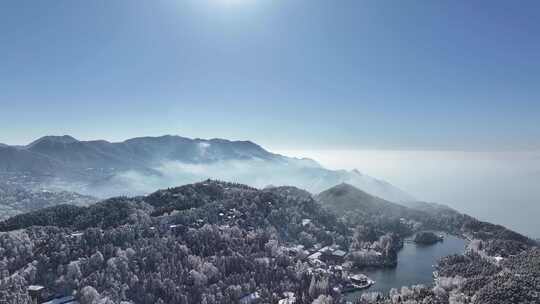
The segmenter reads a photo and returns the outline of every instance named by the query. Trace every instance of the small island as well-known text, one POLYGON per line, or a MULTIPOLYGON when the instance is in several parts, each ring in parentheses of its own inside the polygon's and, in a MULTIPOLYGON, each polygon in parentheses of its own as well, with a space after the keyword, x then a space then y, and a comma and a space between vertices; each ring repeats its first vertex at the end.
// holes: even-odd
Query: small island
POLYGON ((418 232, 415 236, 414 241, 415 243, 425 245, 432 245, 438 242, 443 241, 443 237, 432 232, 418 232))

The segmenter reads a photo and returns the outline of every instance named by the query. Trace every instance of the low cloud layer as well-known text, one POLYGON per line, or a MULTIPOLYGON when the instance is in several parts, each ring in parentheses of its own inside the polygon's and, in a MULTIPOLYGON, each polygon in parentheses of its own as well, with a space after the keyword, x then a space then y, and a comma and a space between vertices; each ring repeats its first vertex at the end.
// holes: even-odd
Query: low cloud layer
POLYGON ((310 157, 316 159, 330 169, 349 168, 357 168, 364 173, 388 181, 422 200, 443 203, 479 218, 508 226, 520 232, 536 237, 540 237, 540 226, 537 221, 540 214, 540 151, 512 152, 480 152, 434 151, 350 150, 323 150, 319 151, 280 151, 285 154, 310 157))
POLYGON ((310 191, 316 192, 332 185, 328 180, 317 179, 315 172, 306 171, 304 166, 298 166, 294 164, 279 164, 256 160, 249 161, 224 161, 208 164, 190 164, 174 161, 167 161, 154 168, 160 175, 149 175, 134 171, 126 171, 113 177, 105 183, 86 189, 78 190, 88 193, 98 194, 103 197, 118 195, 146 194, 164 188, 197 182, 210 178, 246 184, 259 188, 263 188, 267 186, 296 185, 310 191))

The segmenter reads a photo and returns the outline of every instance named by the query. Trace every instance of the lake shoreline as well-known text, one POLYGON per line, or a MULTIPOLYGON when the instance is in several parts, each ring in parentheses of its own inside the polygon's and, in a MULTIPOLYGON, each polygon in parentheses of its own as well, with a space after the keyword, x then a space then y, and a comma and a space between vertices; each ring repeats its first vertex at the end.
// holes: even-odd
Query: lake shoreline
POLYGON ((394 267, 386 267, 382 268, 376 267, 368 267, 358 270, 367 276, 376 283, 368 288, 346 294, 347 299, 352 300, 368 292, 379 292, 386 296, 392 288, 400 289, 403 286, 421 285, 431 286, 435 284, 435 279, 433 274, 435 270, 433 267, 437 264, 438 259, 454 254, 462 254, 466 251, 467 245, 470 241, 465 235, 458 235, 445 233, 445 241, 436 243, 432 245, 423 245, 412 242, 405 242, 403 247, 399 250, 398 254, 397 265, 394 267))

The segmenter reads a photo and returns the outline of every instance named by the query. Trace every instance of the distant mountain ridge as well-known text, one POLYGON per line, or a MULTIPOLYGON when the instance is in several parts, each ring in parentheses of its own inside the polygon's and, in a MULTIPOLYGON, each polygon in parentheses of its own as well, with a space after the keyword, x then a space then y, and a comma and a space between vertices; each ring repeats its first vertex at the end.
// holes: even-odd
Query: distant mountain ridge
MULTIPOLYGON (((317 193, 340 183, 347 182, 369 193, 393 202, 415 201, 413 197, 388 183, 363 174, 356 170, 328 170, 312 159, 289 157, 273 153, 250 141, 234 141, 216 138, 212 139, 189 138, 180 136, 170 135, 155 137, 138 137, 119 142, 110 142, 103 140, 82 141, 68 135, 61 136, 44 136, 25 146, 0 146, 0 173, 5 172, 37 175, 66 182, 94 185, 112 185, 117 182, 118 176, 131 175, 162 177, 160 183, 145 187, 152 189, 185 183, 189 183, 208 178, 219 178, 248 184, 261 188, 269 184, 282 185, 293 185, 317 193), (169 176, 183 170, 189 170, 181 180, 174 180, 176 176, 169 176), (170 169, 170 164, 180 164, 179 168, 170 169)), ((106 196, 142 194, 147 189, 139 189, 122 185, 111 189, 126 189, 126 192, 107 192, 106 196)), ((86 194, 99 195, 89 190, 86 194)))
POLYGON ((116 170, 139 170, 151 168, 164 159, 189 163, 203 163, 222 160, 243 159, 257 157, 267 160, 274 160, 278 158, 275 154, 268 152, 252 142, 242 141, 231 141, 219 139, 202 140, 169 135, 158 137, 142 137, 114 143, 103 140, 80 141, 68 135, 62 136, 44 136, 25 146, 20 147, 10 146, 0 146, 0 171, 25 171, 53 175, 58 171, 97 170, 107 171, 116 170), (37 164, 29 167, 29 163, 37 164))
POLYGON ((27 145, 27 147, 31 148, 32 147, 38 145, 42 143, 51 143, 64 144, 68 144, 78 142, 78 140, 71 136, 67 135, 62 135, 64 136, 45 136, 38 139, 34 141, 27 145))
POLYGON ((191 139, 179 136, 142 137, 129 139, 122 142, 109 142, 104 140, 80 141, 68 135, 62 136, 45 136, 26 146, 25 149, 32 152, 43 154, 76 167, 87 166, 92 166, 96 167, 107 166, 122 168, 126 166, 130 167, 137 166, 148 166, 159 160, 164 159, 193 163, 208 162, 233 159, 241 159, 257 157, 268 160, 275 159, 277 155, 270 153, 254 143, 247 141, 232 141, 221 139, 191 139))
POLYGON ((0 146, 0 171, 5 172, 26 172, 42 174, 49 174, 53 172, 59 172, 66 169, 63 164, 45 155, 35 153, 28 150, 6 145, 4 146, 0 146))

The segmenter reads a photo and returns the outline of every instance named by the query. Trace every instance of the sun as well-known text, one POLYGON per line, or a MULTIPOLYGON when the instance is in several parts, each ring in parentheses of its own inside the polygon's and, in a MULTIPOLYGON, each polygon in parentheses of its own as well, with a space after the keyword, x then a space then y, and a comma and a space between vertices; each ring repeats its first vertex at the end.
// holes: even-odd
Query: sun
POLYGON ((225 5, 240 5, 249 3, 253 1, 254 0, 215 0, 215 1, 225 5))

